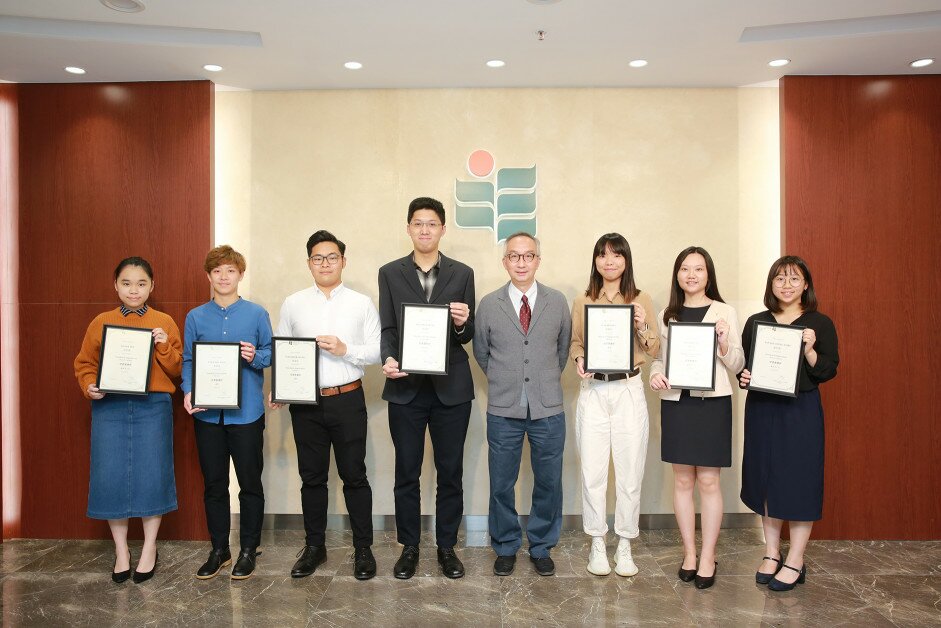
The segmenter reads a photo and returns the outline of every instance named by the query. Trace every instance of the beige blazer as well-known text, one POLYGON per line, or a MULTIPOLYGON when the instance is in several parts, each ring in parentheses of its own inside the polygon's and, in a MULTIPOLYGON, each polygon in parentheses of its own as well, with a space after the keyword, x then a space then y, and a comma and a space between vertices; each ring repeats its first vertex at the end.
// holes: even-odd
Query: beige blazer
MULTIPOLYGON (((688 391, 692 397, 715 397, 730 396, 732 392, 731 379, 745 367, 745 359, 736 312, 730 305, 714 300, 704 316, 703 322, 716 322, 723 318, 729 325, 729 350, 724 356, 719 353, 722 349, 717 349, 716 385, 714 391, 688 391)), ((668 341, 668 325, 660 325, 660 349, 650 368, 650 377, 657 373, 665 375, 665 353, 668 341)), ((667 389, 659 391, 660 400, 679 401, 682 390, 667 389)), ((657 321, 661 322, 665 310, 661 310, 657 315, 657 321)))

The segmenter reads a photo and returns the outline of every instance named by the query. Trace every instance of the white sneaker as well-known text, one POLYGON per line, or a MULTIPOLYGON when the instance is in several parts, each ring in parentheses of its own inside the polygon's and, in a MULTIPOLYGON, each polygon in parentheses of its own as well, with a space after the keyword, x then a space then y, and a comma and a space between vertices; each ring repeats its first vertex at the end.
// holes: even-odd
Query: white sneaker
POLYGON ((594 575, 601 576, 605 576, 609 574, 611 570, 609 562, 606 553, 606 549, 604 537, 593 537, 587 570, 594 575))
POLYGON ((630 540, 622 537, 619 542, 616 552, 616 561, 615 572, 619 575, 625 577, 634 576, 640 571, 633 560, 631 551, 630 540))

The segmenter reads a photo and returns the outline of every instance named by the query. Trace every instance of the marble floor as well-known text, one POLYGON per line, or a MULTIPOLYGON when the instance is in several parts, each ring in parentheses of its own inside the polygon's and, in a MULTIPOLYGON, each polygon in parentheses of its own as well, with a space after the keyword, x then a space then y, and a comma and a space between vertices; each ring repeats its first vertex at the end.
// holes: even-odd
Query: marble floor
MULTIPOLYGON (((124 625, 399 626, 529 626, 626 625, 843 626, 941 625, 941 542, 812 542, 807 559, 807 583, 790 592, 774 594, 755 584, 753 573, 763 553, 759 530, 724 530, 720 541, 718 578, 715 587, 701 592, 674 576, 682 554, 676 530, 644 531, 634 544, 634 554, 641 573, 633 578, 595 577, 586 572, 589 542, 581 532, 565 532, 553 555, 558 570, 555 577, 538 577, 522 552, 513 575, 501 579, 492 575, 493 555, 482 533, 462 534, 459 551, 468 571, 465 578, 451 581, 438 574, 432 535, 424 536, 419 573, 408 582, 393 579, 390 568, 400 552, 392 532, 378 532, 375 547, 380 576, 362 583, 351 576, 351 535, 347 532, 328 532, 328 560, 311 578, 291 579, 288 572, 304 539, 301 531, 266 531, 255 576, 238 582, 222 576, 205 582, 192 577, 209 550, 202 542, 161 542, 157 575, 147 583, 113 585, 108 575, 114 558, 110 541, 11 540, 0 543, 0 576, 3 626, 124 625)), ((608 554, 613 555, 616 539, 611 536, 608 554)))

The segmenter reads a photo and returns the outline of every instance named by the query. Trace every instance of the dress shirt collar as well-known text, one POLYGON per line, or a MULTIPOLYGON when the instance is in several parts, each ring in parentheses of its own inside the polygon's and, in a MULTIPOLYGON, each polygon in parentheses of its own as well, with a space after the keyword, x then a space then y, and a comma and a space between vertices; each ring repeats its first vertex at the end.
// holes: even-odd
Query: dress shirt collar
POLYGON ((137 314, 139 317, 143 317, 150 307, 146 303, 140 308, 136 310, 132 310, 128 308, 122 303, 120 307, 120 310, 123 316, 126 317, 133 313, 137 314))
POLYGON ((315 292, 318 297, 326 301, 329 301, 334 299, 341 295, 345 287, 342 282, 331 291, 329 297, 321 290, 319 286, 314 285, 315 292))
MULTIPOLYGON (((521 306, 524 293, 520 290, 510 281, 508 288, 508 293, 516 311, 518 312, 521 306)), ((525 293, 531 309, 534 307, 537 296, 537 288, 538 284, 534 281, 531 287, 525 293)))
POLYGON ((240 295, 237 300, 225 307, 220 305, 212 298, 210 302, 220 311, 230 311, 238 307, 243 301, 242 297, 240 295))
MULTIPOLYGON (((620 291, 615 291, 612 295, 605 292, 603 287, 599 293, 599 298, 603 298, 610 303, 614 303, 619 295, 620 297, 621 295, 620 291)), ((623 296, 622 296, 621 300, 624 301, 623 296)))
POLYGON ((434 269, 440 269, 441 256, 439 252, 434 265, 426 271, 421 268, 415 259, 415 253, 413 252, 411 256, 412 261, 416 269, 427 275, 429 273, 434 269))

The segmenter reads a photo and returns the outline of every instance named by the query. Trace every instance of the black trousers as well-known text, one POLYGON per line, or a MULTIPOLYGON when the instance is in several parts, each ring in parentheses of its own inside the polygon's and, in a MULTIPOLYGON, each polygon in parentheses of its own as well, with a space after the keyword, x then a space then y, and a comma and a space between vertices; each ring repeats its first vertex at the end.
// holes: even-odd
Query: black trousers
POLYGON ((421 521, 420 477, 424 453, 426 427, 430 433, 437 476, 436 509, 436 542, 439 547, 453 547, 457 541, 457 533, 463 513, 463 452, 471 408, 471 401, 450 407, 441 403, 430 381, 427 377, 416 397, 408 404, 389 403, 389 425, 395 451, 395 478, 394 493, 398 543, 419 546, 421 521))
POLYGON ((208 527, 213 547, 218 549, 229 548, 230 514, 229 487, 229 459, 233 462, 239 485, 240 519, 240 547, 253 549, 259 546, 264 512, 264 494, 262 480, 265 419, 264 415, 250 424, 224 424, 224 415, 218 424, 195 419, 195 434, 199 460, 204 480, 204 502, 208 527))
POLYGON ((301 496, 307 545, 324 545, 328 503, 328 477, 330 462, 330 450, 332 444, 339 477, 343 483, 343 492, 352 527, 354 547, 370 547, 373 541, 372 510, 372 492, 368 481, 365 462, 367 426, 367 414, 363 388, 353 391, 322 398, 319 405, 291 404, 290 411, 298 459, 298 467, 302 482, 301 496))

